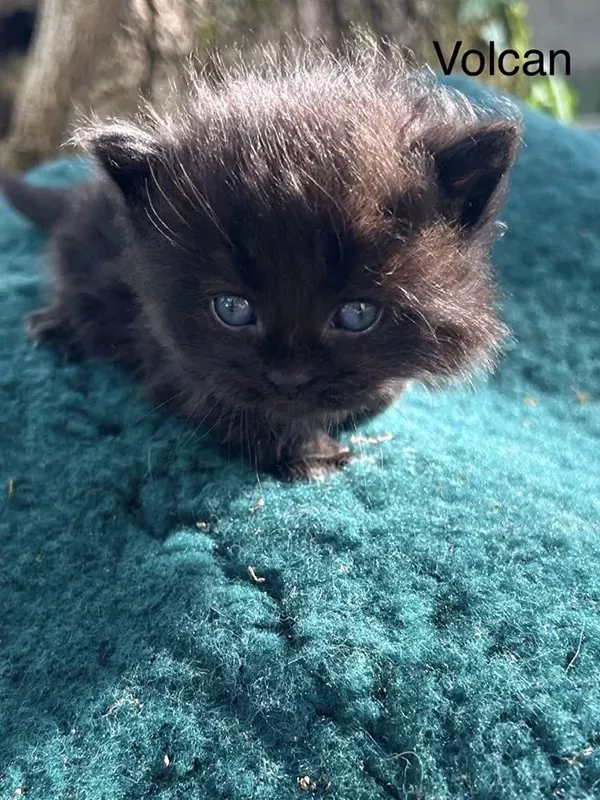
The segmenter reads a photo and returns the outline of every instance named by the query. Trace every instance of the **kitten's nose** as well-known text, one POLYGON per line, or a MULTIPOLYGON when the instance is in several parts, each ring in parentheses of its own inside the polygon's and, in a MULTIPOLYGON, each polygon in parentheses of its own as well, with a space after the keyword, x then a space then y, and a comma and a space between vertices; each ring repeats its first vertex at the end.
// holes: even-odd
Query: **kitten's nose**
POLYGON ((268 380, 280 389, 289 390, 295 390, 309 382, 312 376, 307 369, 285 370, 279 370, 275 369, 267 372, 266 376, 268 380))

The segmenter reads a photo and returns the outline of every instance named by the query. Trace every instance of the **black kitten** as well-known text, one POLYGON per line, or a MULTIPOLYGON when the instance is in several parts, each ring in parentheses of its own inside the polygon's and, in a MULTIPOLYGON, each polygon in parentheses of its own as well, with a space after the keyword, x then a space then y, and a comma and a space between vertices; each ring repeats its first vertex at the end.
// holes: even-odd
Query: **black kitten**
POLYGON ((376 58, 359 57, 339 63, 324 55, 299 62, 228 71, 218 85, 199 78, 187 101, 172 115, 161 118, 149 111, 135 124, 98 125, 78 137, 99 165, 95 180, 68 191, 35 188, 7 175, 0 180, 6 195, 23 214, 51 232, 50 248, 55 277, 53 303, 28 317, 32 338, 52 342, 66 354, 99 356, 121 363, 140 376, 152 401, 206 425, 223 445, 241 450, 255 465, 285 477, 316 476, 345 464, 352 453, 329 436, 331 428, 374 415, 394 401, 410 379, 437 382, 491 364, 505 330, 495 315, 488 265, 496 212, 519 137, 518 123, 481 116, 466 99, 395 63, 387 66, 376 58))

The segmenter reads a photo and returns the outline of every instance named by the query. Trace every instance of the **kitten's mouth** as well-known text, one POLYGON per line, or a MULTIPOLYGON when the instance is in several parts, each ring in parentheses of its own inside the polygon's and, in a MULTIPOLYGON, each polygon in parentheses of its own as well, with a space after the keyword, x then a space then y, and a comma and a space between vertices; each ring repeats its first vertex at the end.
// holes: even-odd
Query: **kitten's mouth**
POLYGON ((295 416, 302 417, 309 416, 311 411, 316 412, 320 410, 316 408, 314 404, 304 401, 298 396, 283 396, 267 403, 266 406, 271 414, 290 417, 295 416))
POLYGON ((306 393, 266 393, 253 388, 245 387, 234 392, 230 391, 219 392, 222 401, 230 405, 234 395, 236 399, 235 404, 238 408, 250 411, 259 411, 269 416, 287 419, 304 419, 314 416, 321 416, 325 413, 331 413, 332 409, 331 404, 320 403, 317 399, 306 397, 306 393))
POLYGON ((273 417, 288 419, 301 419, 305 420, 313 418, 320 419, 326 419, 333 424, 344 419, 348 415, 348 410, 343 402, 334 402, 334 398, 307 397, 301 393, 295 395, 278 397, 265 402, 264 407, 267 414, 273 417))
POLYGON ((325 419, 333 425, 343 421, 348 417, 359 416, 369 409, 379 404, 382 410, 395 401, 410 381, 406 379, 387 380, 371 387, 370 391, 357 391, 336 397, 331 391, 325 391, 312 393, 300 391, 296 394, 284 395, 273 399, 265 400, 265 407, 272 416, 290 419, 305 419, 316 418, 325 419))
POLYGON ((341 422, 349 416, 359 415, 379 401, 383 408, 395 400, 406 384, 406 380, 390 380, 361 391, 355 389, 344 396, 331 390, 320 389, 316 387, 311 390, 306 388, 291 392, 279 391, 265 391, 265 387, 247 386, 227 387, 223 386, 219 392, 222 401, 230 405, 235 397, 235 405, 239 410, 254 411, 277 420, 289 422, 294 420, 301 421, 319 420, 334 424, 341 422))

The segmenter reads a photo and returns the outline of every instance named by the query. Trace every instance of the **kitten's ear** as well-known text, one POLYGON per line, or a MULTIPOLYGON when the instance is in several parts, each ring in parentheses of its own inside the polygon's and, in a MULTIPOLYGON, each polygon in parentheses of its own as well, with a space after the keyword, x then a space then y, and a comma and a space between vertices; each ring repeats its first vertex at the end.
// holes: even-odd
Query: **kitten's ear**
POLYGON ((466 232, 470 232, 484 224, 494 212, 504 184, 504 179, 514 160, 520 136, 520 129, 517 123, 501 121, 481 124, 468 130, 458 138, 432 148, 439 189, 446 216, 466 232))
POLYGON ((146 196, 146 190, 154 165, 158 163, 161 153, 161 143, 153 136, 132 125, 122 124, 110 124, 86 131, 80 132, 76 137, 76 142, 92 155, 118 187, 128 203, 133 203, 146 196))

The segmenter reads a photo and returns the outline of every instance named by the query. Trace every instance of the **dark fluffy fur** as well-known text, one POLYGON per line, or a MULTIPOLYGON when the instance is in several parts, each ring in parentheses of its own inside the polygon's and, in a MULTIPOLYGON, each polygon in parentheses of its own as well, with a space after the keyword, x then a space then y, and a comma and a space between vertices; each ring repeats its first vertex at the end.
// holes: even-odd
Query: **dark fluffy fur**
POLYGON ((518 122, 481 115, 465 98, 402 66, 362 54, 339 62, 323 54, 281 63, 267 59, 260 69, 238 67, 226 71, 219 82, 198 78, 188 99, 173 114, 160 117, 148 109, 136 122, 95 125, 77 136, 99 165, 96 179, 67 192, 35 188, 7 175, 1 180, 6 195, 20 211, 51 232, 50 251, 55 276, 53 303, 28 317, 31 336, 37 340, 50 340, 68 354, 99 356, 122 364, 139 375, 151 400, 208 427, 223 445, 240 449, 256 465, 285 477, 314 476, 343 465, 352 454, 329 435, 333 427, 374 415, 395 400, 410 379, 434 383, 492 365, 505 329, 496 316, 488 263, 495 217, 519 138, 518 122), (326 323, 339 303, 357 299, 378 301, 385 309, 379 325, 362 335, 332 330, 326 323), (210 298, 225 293, 247 296, 258 310, 259 325, 251 329, 227 330, 210 309, 210 298), (281 374, 302 371, 310 377, 301 387, 275 385, 265 376, 274 370, 281 374))

